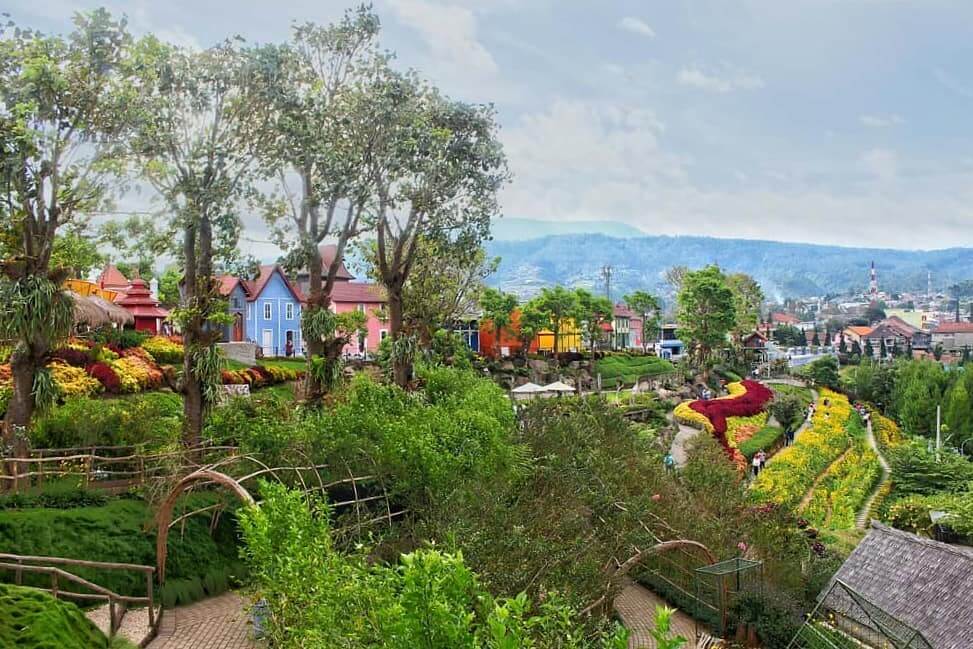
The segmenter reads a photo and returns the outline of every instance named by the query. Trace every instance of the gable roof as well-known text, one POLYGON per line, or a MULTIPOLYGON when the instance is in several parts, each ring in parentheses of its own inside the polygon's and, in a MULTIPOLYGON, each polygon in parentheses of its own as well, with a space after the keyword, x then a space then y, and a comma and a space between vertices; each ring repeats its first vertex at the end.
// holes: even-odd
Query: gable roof
POLYGON ((973 323, 969 322, 945 322, 938 325, 932 332, 936 334, 973 333, 973 323))
MULTIPOLYGON (((319 247, 319 251, 322 261, 322 268, 326 274, 337 255, 337 245, 333 244, 324 244, 319 247)), ((337 270, 336 279, 349 281, 355 279, 355 276, 350 273, 342 260, 337 270)))
POLYGON ((98 278, 97 283, 100 288, 127 288, 129 284, 128 278, 113 265, 109 264, 103 269, 98 278))
POLYGON ((973 548, 947 544, 924 538, 874 522, 871 530, 850 555, 832 579, 839 579, 863 595, 871 602, 922 633, 936 649, 969 649, 973 642, 973 548))
POLYGON ((799 323, 799 319, 797 317, 790 314, 780 312, 776 312, 771 314, 771 319, 773 323, 778 324, 788 324, 795 325, 799 323))
POLYGON ((860 337, 866 337, 873 331, 872 327, 868 326, 850 326, 845 329, 860 337))
POLYGON ((246 295, 247 290, 245 283, 235 276, 224 275, 219 277, 219 292, 221 296, 226 297, 230 296, 234 290, 238 285, 242 287, 246 295))
POLYGON ((384 288, 377 284, 360 282, 336 282, 333 287, 331 296, 332 302, 349 303, 379 303, 383 304, 387 302, 387 298, 384 288))
POLYGON ((276 272, 278 273, 290 291, 297 300, 301 302, 305 301, 302 292, 290 280, 279 265, 274 264, 272 265, 261 265, 259 275, 255 280, 243 281, 243 284, 248 294, 248 301, 253 301, 257 299, 276 272))

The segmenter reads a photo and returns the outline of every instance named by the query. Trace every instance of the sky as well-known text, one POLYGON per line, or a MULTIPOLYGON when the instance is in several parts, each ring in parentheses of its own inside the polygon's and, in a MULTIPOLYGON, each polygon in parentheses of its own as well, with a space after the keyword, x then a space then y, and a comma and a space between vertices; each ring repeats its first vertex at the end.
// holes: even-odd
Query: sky
MULTIPOLYGON (((381 46, 395 52, 400 67, 414 67, 453 98, 495 104, 513 180, 500 195, 505 216, 549 220, 611 220, 634 225, 649 234, 688 234, 878 247, 935 249, 973 244, 973 1, 957 0, 375 0, 374 8, 382 20, 381 46)), ((18 23, 53 32, 68 31, 72 12, 101 5, 128 16, 131 30, 202 48, 232 34, 257 42, 286 40, 292 21, 331 22, 352 4, 333 0, 202 0, 132 1, 6 0, 3 7, 18 23)), ((248 238, 259 245, 266 231, 256 219, 247 219, 248 238)))

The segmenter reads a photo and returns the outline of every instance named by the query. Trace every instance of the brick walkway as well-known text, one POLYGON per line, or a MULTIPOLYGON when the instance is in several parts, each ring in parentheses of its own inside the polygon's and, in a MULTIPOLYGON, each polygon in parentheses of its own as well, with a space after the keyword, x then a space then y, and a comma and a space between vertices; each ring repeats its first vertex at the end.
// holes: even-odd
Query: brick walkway
POLYGON ((230 592, 219 596, 203 600, 187 606, 166 610, 163 616, 158 635, 148 646, 149 649, 243 649, 260 646, 250 639, 250 627, 247 623, 246 603, 240 595, 230 592))
MULTIPOLYGON (((614 607, 625 627, 630 630, 629 649, 656 649, 656 644, 649 633, 654 627, 655 605, 666 605, 664 601, 652 592, 631 581, 626 588, 615 598, 614 607)), ((694 647, 696 638, 694 620, 678 610, 672 617, 672 633, 681 635, 687 639, 686 647, 694 647)))

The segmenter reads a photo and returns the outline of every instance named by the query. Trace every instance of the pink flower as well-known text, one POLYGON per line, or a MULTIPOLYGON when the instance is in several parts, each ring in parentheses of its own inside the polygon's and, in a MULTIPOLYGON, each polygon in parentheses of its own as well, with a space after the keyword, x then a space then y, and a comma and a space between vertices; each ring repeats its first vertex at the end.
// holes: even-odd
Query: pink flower
POLYGON ((748 546, 746 542, 740 541, 737 545, 737 547, 741 553, 746 553, 748 546))
POLYGON ((653 501, 657 502, 661 501, 662 497, 661 494, 655 493, 657 494, 653 494, 652 499, 653 501))

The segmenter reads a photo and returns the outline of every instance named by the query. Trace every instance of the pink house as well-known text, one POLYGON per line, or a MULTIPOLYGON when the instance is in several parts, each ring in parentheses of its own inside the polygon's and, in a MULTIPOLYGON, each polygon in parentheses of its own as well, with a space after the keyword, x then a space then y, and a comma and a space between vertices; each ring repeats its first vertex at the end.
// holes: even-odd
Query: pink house
MULTIPOLYGON (((388 334, 388 323, 380 316, 386 311, 387 301, 384 288, 377 284, 357 281, 342 263, 337 273, 332 293, 332 309, 337 313, 344 313, 357 310, 366 314, 366 334, 345 347, 344 354, 356 356, 366 353, 371 354, 376 352, 381 342, 388 334)), ((336 246, 329 244, 320 246, 320 250, 324 272, 328 270, 336 254, 336 246)), ((297 277, 297 284, 301 291, 308 294, 308 274, 302 271, 297 277)))

